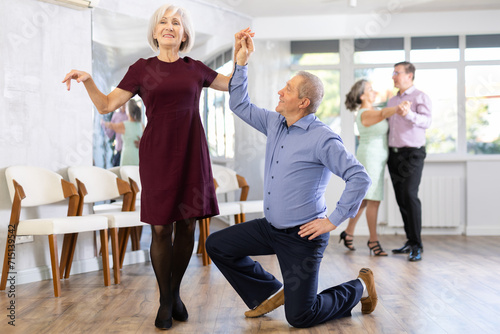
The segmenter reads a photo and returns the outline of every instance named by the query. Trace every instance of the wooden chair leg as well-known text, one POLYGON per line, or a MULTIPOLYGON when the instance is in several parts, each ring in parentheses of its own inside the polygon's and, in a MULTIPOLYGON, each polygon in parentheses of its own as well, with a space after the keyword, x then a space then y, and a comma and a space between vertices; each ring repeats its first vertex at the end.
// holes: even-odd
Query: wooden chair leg
POLYGON ((207 251, 206 253, 205 243, 208 236, 210 232, 209 228, 210 218, 205 218, 204 220, 203 218, 204 232, 203 237, 201 241, 202 253, 202 261, 204 266, 208 265, 211 263, 211 259, 209 257, 207 251))
POLYGON ((202 254, 202 242, 203 234, 205 233, 203 225, 203 219, 199 219, 201 220, 198 220, 199 224, 199 238, 198 243, 197 254, 202 254))
POLYGON ((129 230, 132 228, 128 227, 130 228, 124 228, 120 229, 120 233, 123 229, 123 233, 121 237, 120 239, 119 237, 119 243, 120 251, 119 249, 120 259, 120 269, 122 269, 128 243, 128 241, 130 234, 131 231, 129 230))
MULTIPOLYGON (((64 272, 65 270, 64 278, 67 279, 69 278, 73 260, 75 252, 78 236, 78 233, 72 233, 74 234, 70 234, 69 242, 69 246, 67 250, 68 253, 66 262, 64 266, 64 272)), ((61 273, 61 277, 63 277, 62 275, 61 273)), ((64 248, 64 243, 63 246, 64 248)), ((62 274, 62 269, 61 272, 62 274)))
POLYGON ((131 233, 132 251, 135 251, 140 250, 140 240, 142 233, 142 226, 136 226, 138 227, 133 227, 131 233))
POLYGON ((111 228, 110 231, 112 248, 113 266, 114 280, 115 284, 120 284, 121 281, 120 276, 120 265, 119 248, 118 233, 118 229, 116 228, 111 228))
POLYGON ((65 270, 69 255, 69 250, 71 239, 71 235, 69 234, 65 234, 63 239, 63 243, 61 252, 60 267, 60 277, 64 277, 64 270, 65 270))
POLYGON ((15 242, 17 234, 16 229, 13 225, 8 225, 8 233, 5 250, 4 259, 2 270, 2 274, 0 282, 0 290, 5 290, 10 269, 11 261, 15 255, 15 242))
POLYGON ((243 214, 236 214, 238 215, 234 215, 235 221, 235 225, 238 224, 242 223, 241 222, 241 215, 243 214))
POLYGON ((241 223, 246 221, 246 218, 245 213, 241 213, 240 222, 241 223))
POLYGON ((101 241, 102 261, 103 269, 104 285, 109 287, 110 283, 110 272, 109 259, 109 255, 108 236, 107 229, 104 229, 100 231, 101 241))
POLYGON ((50 251, 53 280, 54 293, 55 297, 59 297, 61 293, 61 289, 59 271, 59 263, 57 245, 57 240, 56 235, 48 235, 50 251))

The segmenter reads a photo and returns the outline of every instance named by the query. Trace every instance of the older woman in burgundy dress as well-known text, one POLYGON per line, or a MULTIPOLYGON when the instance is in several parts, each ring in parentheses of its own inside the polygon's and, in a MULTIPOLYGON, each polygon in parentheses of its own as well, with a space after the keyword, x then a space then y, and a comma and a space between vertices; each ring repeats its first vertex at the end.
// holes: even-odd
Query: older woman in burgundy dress
MULTIPOLYGON (((64 79, 69 91, 71 79, 83 82, 92 101, 102 115, 117 109, 138 93, 145 105, 148 122, 140 143, 139 154, 139 164, 142 187, 141 206, 141 220, 152 225, 151 259, 160 291, 160 305, 155 322, 156 327, 166 329, 172 327, 172 318, 178 321, 187 321, 188 312, 179 295, 181 281, 189 262, 193 250, 196 219, 218 215, 218 210, 207 143, 199 114, 199 101, 203 86, 227 92, 230 77, 219 74, 198 61, 188 57, 180 57, 179 52, 187 53, 194 44, 194 32, 189 15, 183 8, 164 4, 151 17, 148 32, 148 40, 153 50, 159 51, 158 56, 139 60, 131 66, 117 88, 107 95, 100 92, 89 74, 78 70, 71 70, 64 79), (175 225, 175 236, 172 240, 175 225)), ((239 33, 251 33, 248 28, 239 33)))

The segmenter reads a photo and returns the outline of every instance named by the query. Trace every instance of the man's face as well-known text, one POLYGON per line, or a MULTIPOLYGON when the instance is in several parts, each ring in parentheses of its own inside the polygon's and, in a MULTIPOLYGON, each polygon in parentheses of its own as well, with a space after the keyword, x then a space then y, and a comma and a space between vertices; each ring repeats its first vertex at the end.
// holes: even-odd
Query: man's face
POLYGON ((413 85, 413 75, 410 73, 406 73, 405 68, 403 65, 397 65, 399 66, 395 66, 392 78, 394 82, 394 86, 399 89, 406 89, 412 85, 413 85))
POLYGON ((286 117, 286 116, 299 111, 299 106, 302 102, 302 99, 299 99, 299 93, 298 88, 302 78, 298 76, 295 76, 287 82, 286 86, 278 92, 279 96, 279 102, 275 110, 279 113, 286 117))

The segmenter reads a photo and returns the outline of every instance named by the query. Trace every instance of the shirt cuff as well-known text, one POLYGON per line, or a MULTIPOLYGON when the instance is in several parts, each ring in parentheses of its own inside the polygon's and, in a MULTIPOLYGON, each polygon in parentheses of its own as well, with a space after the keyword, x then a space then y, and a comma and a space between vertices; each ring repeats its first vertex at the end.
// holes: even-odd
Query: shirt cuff
POLYGON ((337 212, 338 211, 334 211, 328 218, 332 224, 338 227, 344 220, 337 212))
POLYGON ((414 122, 415 117, 415 113, 414 112, 410 110, 404 118, 409 121, 412 122, 414 122))
POLYGON ((232 86, 241 84, 246 80, 248 69, 248 65, 242 66, 236 64, 235 67, 234 72, 230 80, 229 87, 230 93, 232 89, 232 86))

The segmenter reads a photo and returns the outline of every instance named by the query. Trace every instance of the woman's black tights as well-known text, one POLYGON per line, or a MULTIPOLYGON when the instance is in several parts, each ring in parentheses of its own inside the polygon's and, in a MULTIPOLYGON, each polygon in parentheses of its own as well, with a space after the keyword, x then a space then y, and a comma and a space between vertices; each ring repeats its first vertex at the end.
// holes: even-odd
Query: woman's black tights
POLYGON ((187 312, 179 294, 182 279, 190 260, 193 251, 194 243, 194 234, 196 221, 195 218, 166 225, 152 225, 152 241, 150 251, 151 260, 158 284, 160 293, 160 306, 157 316, 157 321, 165 321, 173 317, 182 321, 187 320, 187 312), (174 225, 175 223, 175 234, 174 231, 174 225))

